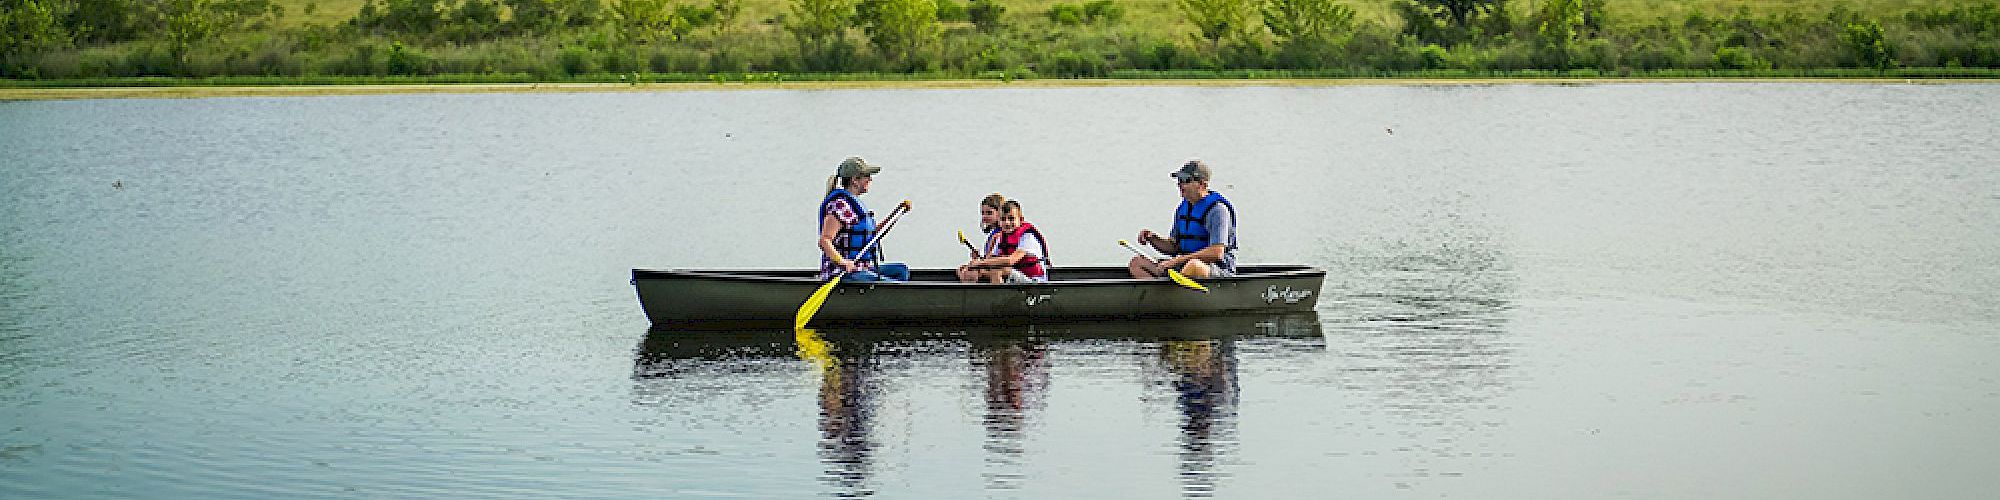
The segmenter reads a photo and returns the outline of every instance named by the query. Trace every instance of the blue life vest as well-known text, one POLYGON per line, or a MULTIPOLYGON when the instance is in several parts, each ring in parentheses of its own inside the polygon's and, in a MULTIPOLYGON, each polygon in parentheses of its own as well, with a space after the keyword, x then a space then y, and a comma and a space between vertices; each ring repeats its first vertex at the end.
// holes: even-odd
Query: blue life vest
POLYGON ((844 189, 836 188, 827 194, 819 208, 819 216, 816 220, 816 225, 833 214, 832 203, 836 200, 845 199, 859 216, 860 221, 839 230, 832 242, 836 250, 845 257, 858 263, 874 262, 880 249, 879 244, 872 249, 862 250, 876 234, 877 229, 872 213, 867 211, 859 199, 844 189))
POLYGON ((1207 196, 1192 205, 1183 199, 1177 210, 1173 234, 1179 254, 1188 254, 1219 243, 1216 238, 1226 238, 1227 249, 1236 249, 1236 244, 1234 232, 1237 217, 1232 204, 1218 193, 1211 191, 1207 196), (1218 202, 1229 210, 1230 219, 1229 235, 1212 235, 1207 231, 1206 223, 1210 212, 1218 202))

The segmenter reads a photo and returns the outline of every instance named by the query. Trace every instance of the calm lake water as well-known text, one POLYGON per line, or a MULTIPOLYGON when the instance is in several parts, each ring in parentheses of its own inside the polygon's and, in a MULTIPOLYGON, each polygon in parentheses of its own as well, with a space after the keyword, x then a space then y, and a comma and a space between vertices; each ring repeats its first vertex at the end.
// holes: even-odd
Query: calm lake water
POLYGON ((712 497, 1051 498, 1990 498, 2000 447, 2000 85, 1632 84, 1297 88, 1096 88, 443 95, 0 102, 0 497, 295 498, 695 498, 712 497), (924 268, 956 265, 980 196, 996 190, 1021 200, 1060 264, 1122 264, 1118 239, 1167 226, 1176 197, 1168 172, 1190 156, 1208 160, 1241 214, 1242 262, 1308 263, 1330 271, 1315 315, 997 328, 945 323, 897 330, 819 330, 838 362, 825 368, 796 356, 794 332, 651 331, 627 282, 632 267, 809 267, 812 208, 837 161, 855 153, 886 167, 866 199, 879 211, 906 197, 917 209, 888 239, 891 256, 924 268))

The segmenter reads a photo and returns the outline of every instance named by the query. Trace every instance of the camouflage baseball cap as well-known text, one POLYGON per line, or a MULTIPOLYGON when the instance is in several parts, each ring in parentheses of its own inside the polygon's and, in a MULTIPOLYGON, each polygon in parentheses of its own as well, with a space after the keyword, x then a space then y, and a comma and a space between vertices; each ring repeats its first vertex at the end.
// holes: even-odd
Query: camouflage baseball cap
POLYGON ((869 163, 860 157, 849 157, 840 163, 837 172, 837 176, 843 178, 854 178, 866 176, 872 176, 881 171, 880 167, 869 163))

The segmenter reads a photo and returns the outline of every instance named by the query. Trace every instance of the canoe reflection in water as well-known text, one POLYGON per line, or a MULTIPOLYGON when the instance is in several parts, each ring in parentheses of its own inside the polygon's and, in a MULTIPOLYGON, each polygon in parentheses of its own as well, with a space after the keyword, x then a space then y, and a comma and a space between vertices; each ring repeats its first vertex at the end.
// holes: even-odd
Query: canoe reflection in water
MULTIPOLYGON (((983 436, 983 487, 989 490, 1014 490, 1034 481, 1026 472, 1046 468, 1046 463, 1030 464, 1029 457, 1063 456, 1062 450, 1031 450, 1038 429, 1058 420, 1105 418, 1104 404, 1170 404, 1179 421, 1172 444, 1181 492, 1190 497, 1209 496, 1228 475, 1226 468, 1237 441, 1238 386, 1237 369, 1239 346, 1284 356, 1325 351, 1317 313, 1041 325, 815 329, 791 331, 729 331, 651 330, 638 351, 634 371, 642 386, 742 387, 741 381, 713 380, 817 372, 818 454, 824 468, 821 476, 836 496, 868 496, 880 488, 873 477, 880 468, 908 469, 907 464, 878 464, 880 457, 911 456, 905 453, 881 454, 883 442, 931 448, 932 443, 911 444, 904 427, 877 428, 885 392, 920 383, 926 390, 955 385, 938 383, 935 367, 966 375, 983 404, 977 417, 983 436), (1113 370, 1140 368, 1148 396, 1130 402, 1098 399, 1050 401, 1050 387, 1069 373, 1100 374, 1096 379, 1069 382, 1102 383, 1106 365, 1113 370)), ((958 418, 943 414, 895 415, 894 421, 958 418)))

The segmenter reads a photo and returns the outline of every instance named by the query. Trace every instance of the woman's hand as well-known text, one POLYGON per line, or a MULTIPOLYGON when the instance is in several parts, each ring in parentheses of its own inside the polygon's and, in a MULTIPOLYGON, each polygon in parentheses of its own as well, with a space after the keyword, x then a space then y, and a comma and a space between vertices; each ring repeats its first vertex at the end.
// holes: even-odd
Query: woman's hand
POLYGON ((859 271, 860 269, 859 265, 854 260, 843 260, 838 265, 847 273, 853 273, 859 271))

